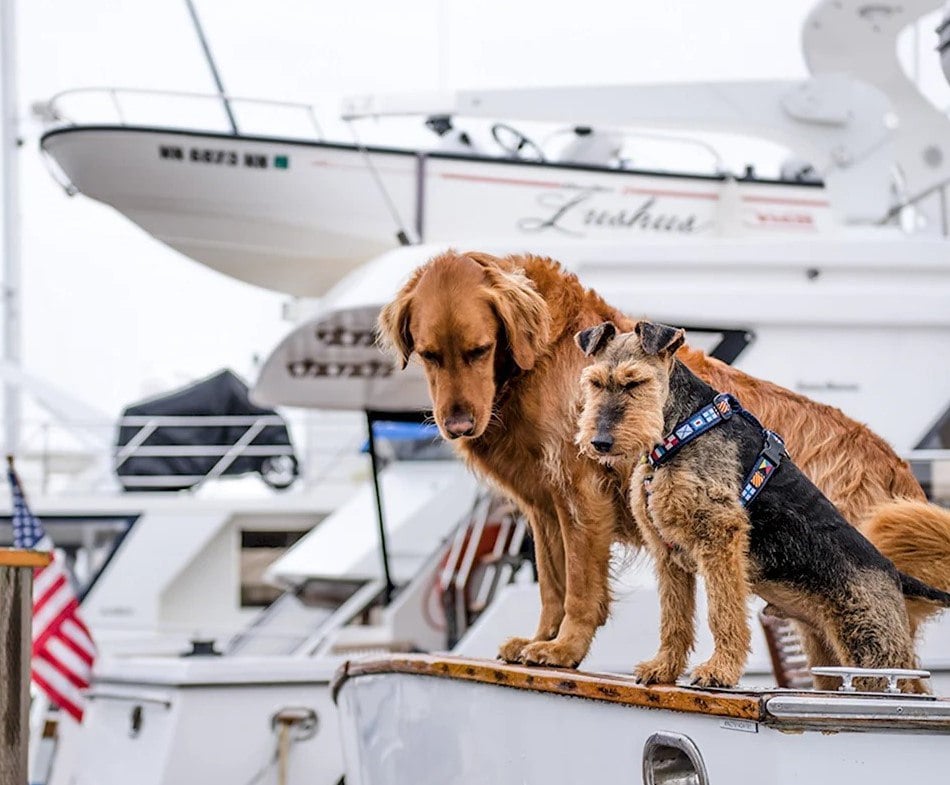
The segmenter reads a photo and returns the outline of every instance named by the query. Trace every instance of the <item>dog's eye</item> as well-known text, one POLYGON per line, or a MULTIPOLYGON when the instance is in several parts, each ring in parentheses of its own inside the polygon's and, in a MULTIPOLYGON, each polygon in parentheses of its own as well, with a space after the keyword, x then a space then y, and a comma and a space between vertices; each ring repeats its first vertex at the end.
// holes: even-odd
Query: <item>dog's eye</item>
POLYGON ((642 383, 640 380, 634 380, 628 382, 623 385, 623 389, 628 392, 631 391, 642 383))
POLYGON ((602 382, 596 379, 589 379, 590 385, 595 389, 602 390, 606 386, 602 382))
POLYGON ((470 363, 483 358, 487 355, 491 348, 491 344, 485 344, 487 345, 479 346, 464 353, 465 360, 470 363))
POLYGON ((424 351, 419 353, 424 362, 433 364, 437 366, 441 365, 441 356, 437 353, 429 351, 424 351))

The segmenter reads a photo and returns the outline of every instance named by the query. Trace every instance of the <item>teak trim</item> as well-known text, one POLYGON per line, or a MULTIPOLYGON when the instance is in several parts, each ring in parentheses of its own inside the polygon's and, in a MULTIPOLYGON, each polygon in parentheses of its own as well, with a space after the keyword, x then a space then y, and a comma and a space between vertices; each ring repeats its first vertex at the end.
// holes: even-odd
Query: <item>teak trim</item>
POLYGON ((485 660, 423 655, 403 655, 370 660, 346 662, 338 671, 331 685, 331 693, 335 702, 341 687, 351 678, 373 674, 410 674, 452 679, 525 690, 592 699, 625 705, 669 710, 756 721, 760 721, 766 716, 762 698, 743 695, 731 695, 672 685, 645 686, 638 684, 630 677, 600 675, 569 670, 523 667, 485 660))
POLYGON ((50 553, 20 549, 0 548, 0 567, 25 567, 38 568, 47 566, 51 562, 52 557, 50 553))

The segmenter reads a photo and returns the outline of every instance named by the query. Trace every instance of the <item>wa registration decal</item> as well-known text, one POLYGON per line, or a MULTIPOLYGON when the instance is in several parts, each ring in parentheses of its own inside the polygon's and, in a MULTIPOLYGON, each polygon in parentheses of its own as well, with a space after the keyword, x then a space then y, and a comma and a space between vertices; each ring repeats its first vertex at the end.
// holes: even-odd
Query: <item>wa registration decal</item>
POLYGON ((255 169, 288 169, 290 161, 287 155, 270 155, 258 153, 241 152, 234 150, 216 148, 186 147, 174 145, 160 145, 158 149, 160 159, 167 161, 231 167, 241 167, 255 169))

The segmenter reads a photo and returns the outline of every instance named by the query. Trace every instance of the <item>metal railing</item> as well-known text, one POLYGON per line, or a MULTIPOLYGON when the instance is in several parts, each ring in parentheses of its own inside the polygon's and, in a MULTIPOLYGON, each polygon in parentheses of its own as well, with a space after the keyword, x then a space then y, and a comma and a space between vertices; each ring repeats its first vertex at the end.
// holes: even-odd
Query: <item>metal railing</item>
POLYGON ((293 447, 287 444, 251 444, 267 426, 287 427, 285 421, 279 416, 197 416, 127 416, 120 419, 119 427, 135 427, 139 429, 126 444, 118 449, 113 460, 113 470, 118 474, 120 468, 130 460, 143 457, 187 458, 206 457, 218 457, 217 462, 205 473, 194 475, 125 475, 122 482, 140 487, 180 487, 183 483, 199 485, 222 476, 239 458, 254 457, 295 456, 293 447), (146 445, 147 440, 163 427, 214 428, 244 428, 243 432, 232 443, 215 445, 146 445))
POLYGON ((507 502, 492 494, 486 493, 477 503, 469 520, 459 526, 447 551, 444 566, 438 579, 442 590, 442 604, 446 621, 447 647, 453 648, 482 611, 490 605, 498 589, 512 580, 522 562, 521 547, 528 527, 523 516, 507 502), (490 551, 482 553, 483 545, 494 537, 490 551))
POLYGON ((950 177, 901 202, 890 209, 887 213, 878 223, 883 225, 898 219, 906 209, 915 207, 925 200, 937 195, 941 227, 941 236, 950 238, 950 192, 950 177))
MULTIPOLYGON (((313 104, 216 93, 107 86, 94 86, 66 90, 55 94, 46 101, 34 104, 33 113, 48 125, 60 124, 77 125, 64 105, 79 96, 100 96, 108 99, 116 120, 122 127, 130 124, 128 106, 120 99, 134 96, 158 99, 176 99, 188 101, 200 101, 214 107, 220 112, 221 126, 225 133, 240 135, 239 117, 234 117, 229 108, 238 107, 278 108, 296 110, 303 114, 313 132, 313 140, 322 142, 326 139, 323 129, 317 118, 317 111, 313 104)), ((714 145, 698 137, 683 133, 668 133, 622 129, 601 129, 623 135, 624 143, 637 140, 678 144, 699 149, 711 158, 714 170, 718 173, 725 172, 725 164, 721 155, 714 145)), ((571 129, 561 128, 546 136, 542 143, 542 147, 559 135, 566 133, 571 129)), ((278 135, 288 135, 282 128, 278 135)), ((497 157, 506 157, 500 151, 497 157)), ((605 167, 610 168, 605 160, 605 167)))
POLYGON ((19 468, 31 486, 44 495, 81 492, 97 492, 115 488, 117 470, 138 458, 181 459, 212 464, 202 474, 157 476, 131 475, 125 478, 134 487, 159 489, 194 484, 195 489, 222 475, 241 459, 297 458, 301 465, 301 478, 306 482, 346 480, 356 471, 361 471, 363 459, 359 452, 363 437, 359 422, 307 414, 287 419, 274 415, 224 416, 130 416, 113 420, 64 422, 56 419, 25 420, 18 454, 19 468), (159 429, 168 427, 234 429, 227 437, 208 438, 213 444, 164 444, 146 443, 159 429), (291 433, 293 444, 262 443, 258 438, 267 427, 286 427, 291 433), (117 445, 116 434, 122 428, 135 429, 124 445, 117 445))
MULTIPOLYGON (((315 107, 309 103, 267 99, 215 93, 137 88, 96 86, 66 90, 55 94, 46 101, 34 105, 33 113, 49 124, 64 123, 70 125, 78 124, 69 115, 64 104, 78 96, 98 95, 109 99, 119 124, 124 126, 129 124, 128 107, 123 105, 121 97, 135 96, 205 102, 224 112, 224 106, 234 106, 292 109, 300 112, 309 124, 315 140, 320 141, 324 140, 324 133, 318 120, 315 107)), ((227 133, 234 135, 239 133, 237 121, 233 128, 225 113, 224 118, 227 133)))

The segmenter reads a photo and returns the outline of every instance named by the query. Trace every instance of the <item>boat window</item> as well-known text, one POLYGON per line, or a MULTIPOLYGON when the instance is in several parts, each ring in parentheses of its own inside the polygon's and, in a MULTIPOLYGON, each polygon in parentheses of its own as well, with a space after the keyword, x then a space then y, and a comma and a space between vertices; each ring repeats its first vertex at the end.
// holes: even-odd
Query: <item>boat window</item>
MULTIPOLYGON (((53 542, 56 550, 64 559, 80 600, 95 583, 105 566, 136 519, 136 516, 56 516, 45 515, 39 516, 47 533, 53 542)), ((12 547, 12 520, 10 516, 0 516, 0 547, 12 547)))
POLYGON ((281 589, 265 581, 264 574, 268 567, 287 552, 290 547, 311 530, 307 527, 293 530, 241 530, 240 570, 240 597, 241 607, 266 607, 276 600, 282 593, 281 589))
POLYGON ((708 776, 700 753, 694 742, 684 735, 668 732, 658 732, 649 737, 644 745, 643 760, 643 785, 708 785, 708 776))

